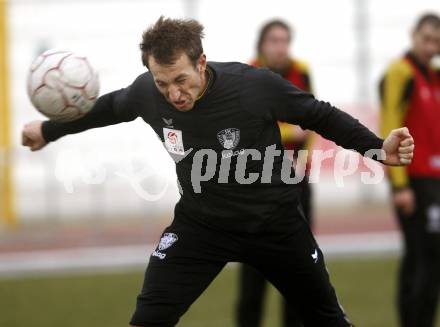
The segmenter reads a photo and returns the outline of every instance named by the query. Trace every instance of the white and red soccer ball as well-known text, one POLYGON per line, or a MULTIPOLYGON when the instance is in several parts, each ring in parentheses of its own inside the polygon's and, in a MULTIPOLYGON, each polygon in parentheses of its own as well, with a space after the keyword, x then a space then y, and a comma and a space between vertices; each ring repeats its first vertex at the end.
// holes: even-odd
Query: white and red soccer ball
POLYGON ((77 119, 85 115, 93 106, 99 94, 99 79, 97 73, 90 64, 87 58, 65 50, 52 49, 45 52, 35 59, 30 68, 28 76, 28 93, 30 100, 37 110, 43 114, 51 120, 65 122, 77 119))

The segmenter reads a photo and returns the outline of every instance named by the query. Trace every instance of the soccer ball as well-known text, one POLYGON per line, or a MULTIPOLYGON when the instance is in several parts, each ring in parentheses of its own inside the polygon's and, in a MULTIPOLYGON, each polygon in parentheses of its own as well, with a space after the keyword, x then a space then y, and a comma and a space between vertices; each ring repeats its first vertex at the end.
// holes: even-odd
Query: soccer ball
POLYGON ((30 68, 28 76, 28 93, 30 100, 36 109, 51 120, 63 122, 71 121, 79 118, 85 115, 93 106, 99 94, 99 80, 97 72, 91 66, 87 58, 65 50, 52 49, 45 52, 35 59, 30 68))

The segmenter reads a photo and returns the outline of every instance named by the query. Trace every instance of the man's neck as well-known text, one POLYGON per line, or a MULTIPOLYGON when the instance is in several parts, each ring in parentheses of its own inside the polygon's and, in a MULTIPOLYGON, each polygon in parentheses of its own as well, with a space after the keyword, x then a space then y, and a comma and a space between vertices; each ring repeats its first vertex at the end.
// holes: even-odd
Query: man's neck
POLYGON ((209 86, 211 74, 208 67, 205 70, 205 71, 201 78, 201 91, 198 96, 197 99, 198 100, 203 97, 207 90, 209 86))
POLYGON ((418 55, 416 51, 413 50, 415 49, 411 49, 409 52, 410 56, 415 60, 418 65, 423 67, 426 68, 428 67, 430 62, 422 59, 420 55, 418 55))
POLYGON ((280 65, 270 65, 268 62, 267 67, 267 68, 283 76, 285 76, 291 68, 291 62, 292 61, 288 60, 287 61, 280 65))

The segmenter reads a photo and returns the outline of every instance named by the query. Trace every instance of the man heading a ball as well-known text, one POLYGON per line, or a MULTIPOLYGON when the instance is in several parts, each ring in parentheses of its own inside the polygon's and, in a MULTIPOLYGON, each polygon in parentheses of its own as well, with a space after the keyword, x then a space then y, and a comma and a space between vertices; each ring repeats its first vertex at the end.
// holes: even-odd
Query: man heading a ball
MULTIPOLYGON (((346 148, 355 150, 362 154, 374 149, 382 150, 385 157, 382 162, 388 165, 406 165, 411 162, 414 145, 407 128, 394 129, 385 140, 380 139, 355 119, 327 103, 319 101, 274 73, 239 63, 208 62, 202 48, 203 27, 196 20, 161 19, 144 32, 141 46, 142 62, 150 71, 139 76, 129 87, 101 96, 91 111, 82 118, 71 122, 38 121, 27 124, 23 131, 23 144, 35 151, 65 135, 77 133, 90 129, 130 121, 140 117, 153 128, 175 160, 181 195, 176 207, 174 221, 165 230, 156 249, 152 254, 145 275, 144 282, 130 326, 170 327, 176 325, 179 319, 229 261, 239 261, 253 266, 277 287, 291 305, 295 306, 300 314, 305 326, 351 326, 338 302, 325 267, 324 258, 304 218, 298 198, 300 186, 285 181, 281 140, 277 121, 285 121, 314 131, 346 148)), ((295 173, 290 165, 289 172, 295 173)))

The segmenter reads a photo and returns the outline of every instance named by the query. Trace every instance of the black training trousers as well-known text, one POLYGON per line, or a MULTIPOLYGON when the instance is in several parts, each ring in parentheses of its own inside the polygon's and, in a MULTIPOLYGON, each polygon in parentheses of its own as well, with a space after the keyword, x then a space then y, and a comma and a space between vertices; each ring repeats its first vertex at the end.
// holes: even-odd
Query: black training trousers
POLYGON ((270 222, 259 232, 251 233, 223 231, 207 226, 183 212, 176 213, 173 223, 165 229, 158 246, 151 256, 145 275, 144 284, 141 293, 138 297, 136 309, 131 321, 131 325, 155 327, 171 327, 176 325, 179 319, 219 273, 227 262, 243 262, 260 271, 285 297, 289 303, 297 309, 305 327, 339 327, 350 326, 337 300, 334 289, 330 283, 323 256, 299 208, 283 208, 283 218, 270 222))
MULTIPOLYGON (((267 281, 261 273, 249 265, 244 264, 240 266, 239 279, 239 290, 236 312, 236 321, 237 327, 257 327, 261 326, 264 311, 263 308, 267 285, 267 281)), ((289 305, 285 299, 282 299, 282 312, 281 327, 302 327, 303 325, 295 307, 289 305)), ((306 177, 301 184, 301 202, 307 222, 311 226, 312 209, 311 205, 312 193, 311 186, 306 177)))
POLYGON ((401 264, 399 280, 398 305, 401 327, 433 327, 434 325, 440 287, 440 180, 427 178, 412 178, 411 187, 415 193, 416 203, 416 210, 410 217, 397 210, 397 214, 404 239, 404 252, 401 264))

